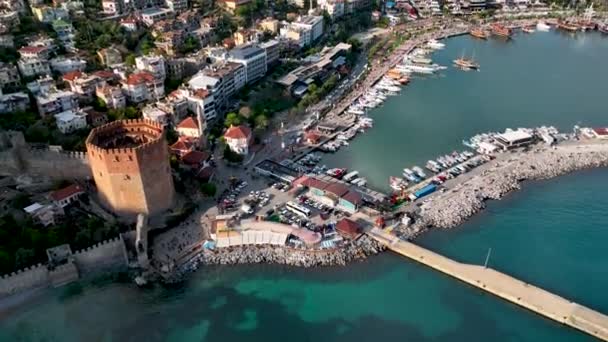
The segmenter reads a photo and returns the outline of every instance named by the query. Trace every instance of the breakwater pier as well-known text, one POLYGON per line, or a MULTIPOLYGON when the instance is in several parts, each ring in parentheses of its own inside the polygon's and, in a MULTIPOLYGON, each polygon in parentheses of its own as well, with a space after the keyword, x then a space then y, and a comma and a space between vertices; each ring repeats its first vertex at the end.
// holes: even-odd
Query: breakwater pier
POLYGON ((608 316, 554 294, 535 286, 488 267, 458 262, 409 242, 400 239, 383 230, 374 228, 367 232, 369 236, 384 244, 392 251, 428 266, 478 288, 560 323, 567 325, 604 341, 608 341, 608 316))

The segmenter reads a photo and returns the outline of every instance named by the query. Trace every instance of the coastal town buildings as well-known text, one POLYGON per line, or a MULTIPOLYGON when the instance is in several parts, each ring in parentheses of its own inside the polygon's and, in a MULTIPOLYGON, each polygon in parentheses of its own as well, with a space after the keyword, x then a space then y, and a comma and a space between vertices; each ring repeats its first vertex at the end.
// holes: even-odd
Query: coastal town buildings
POLYGON ((124 12, 125 3, 121 0, 102 0, 101 2, 103 15, 104 14, 108 16, 115 16, 120 14, 124 12))
POLYGON ((281 36, 285 38, 293 41, 301 47, 310 45, 318 39, 320 38, 323 33, 324 28, 323 17, 321 16, 302 16, 295 21, 286 25, 280 29, 281 36))
POLYGON ((57 57, 50 60, 50 66, 52 70, 57 72, 61 74, 65 74, 69 72, 76 71, 84 71, 86 67, 86 62, 84 59, 61 57, 57 57))
POLYGON ((176 127, 176 131, 180 137, 183 137, 195 139, 200 139, 203 134, 198 124, 198 121, 192 117, 187 117, 179 123, 176 127))
POLYGON ((342 17, 345 13, 345 0, 319 0, 318 3, 318 7, 327 12, 332 19, 338 18, 342 17))
POLYGON ((146 101, 158 100, 164 96, 164 81, 155 78, 153 74, 147 71, 139 71, 130 75, 125 79, 121 81, 124 93, 126 96, 127 100, 133 103, 140 103, 146 101))
POLYGON ((237 9, 241 8, 251 3, 253 1, 251 0, 222 0, 221 2, 224 8, 230 12, 234 14, 235 13, 237 9))
POLYGON ((82 187, 76 184, 70 184, 70 185, 54 191, 50 193, 49 197, 55 206, 62 208, 66 207, 77 200, 79 197, 85 193, 82 187))
POLYGON ((36 58, 22 58, 17 61, 18 68, 22 76, 27 77, 45 76, 51 74, 50 66, 48 61, 42 59, 36 58))
POLYGON ((53 89, 47 91, 43 91, 36 95, 35 98, 39 114, 43 117, 71 110, 75 110, 79 107, 78 100, 78 95, 71 91, 53 89))
POLYGON ((141 17, 142 21, 145 25, 149 27, 153 26, 157 22, 163 20, 169 19, 174 17, 175 13, 173 10, 166 8, 153 7, 145 9, 141 13, 141 17))
POLYGON ((265 51, 266 55, 266 61, 267 65, 272 65, 279 61, 281 50, 281 44, 279 40, 274 39, 259 44, 259 47, 265 51))
POLYGON ((30 100, 28 94, 24 92, 20 92, 5 94, 0 93, 0 113, 2 114, 19 112, 23 112, 27 110, 30 106, 30 100))
POLYGON ((161 125, 165 127, 171 124, 172 120, 170 114, 166 112, 152 104, 147 104, 142 110, 142 118, 152 121, 161 125))
POLYGON ((102 87, 105 85, 105 81, 101 78, 94 74, 90 75, 84 73, 80 71, 72 71, 63 75, 63 79, 69 86, 71 91, 77 94, 82 101, 89 102, 93 100, 95 96, 97 87, 102 87))
POLYGON ((107 47, 109 48, 105 48, 98 51, 97 54, 102 64, 108 66, 113 66, 119 64, 121 64, 123 61, 121 52, 116 48, 114 47, 107 47))
POLYGON ((56 20, 65 20, 69 19, 69 12, 66 8, 44 5, 36 5, 31 7, 32 13, 37 20, 41 22, 46 24, 50 24, 56 20))
POLYGON ((274 34, 278 34, 279 32, 280 24, 279 20, 269 17, 264 19, 260 22, 259 27, 262 31, 266 31, 271 33, 274 34))
POLYGON ((232 49, 229 54, 228 61, 236 62, 244 65, 246 77, 245 79, 246 83, 252 83, 263 77, 266 73, 267 69, 266 54, 265 50, 253 44, 250 44, 232 49))
POLYGON ((95 93, 98 98, 102 100, 109 109, 117 109, 126 107, 126 98, 121 88, 122 87, 117 86, 107 85, 97 86, 95 90, 95 93))
POLYGON ((251 131, 248 127, 243 125, 237 126, 230 126, 224 134, 224 138, 231 151, 232 151, 240 155, 247 155, 249 152, 249 147, 252 142, 252 135, 251 131))
POLYGON ((0 88, 3 90, 10 89, 14 89, 20 85, 20 78, 19 73, 16 66, 8 63, 0 62, 0 88))
POLYGON ((145 56, 140 56, 135 59, 136 67, 138 70, 150 72, 157 80, 165 82, 166 75, 165 60, 162 56, 154 55, 149 55, 145 56))
POLYGON ((77 130, 83 129, 87 127, 87 113, 81 110, 68 110, 54 115, 56 124, 59 131, 65 134, 71 133, 77 130))

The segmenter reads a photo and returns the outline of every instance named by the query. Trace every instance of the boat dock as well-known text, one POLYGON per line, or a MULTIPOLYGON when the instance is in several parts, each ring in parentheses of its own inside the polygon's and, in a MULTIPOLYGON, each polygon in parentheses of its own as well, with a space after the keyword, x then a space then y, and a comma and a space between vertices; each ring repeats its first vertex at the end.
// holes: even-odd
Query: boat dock
POLYGON ((373 228, 366 234, 387 246, 390 250, 426 265, 480 289, 488 292, 543 316, 581 331, 604 341, 608 341, 608 316, 554 294, 498 271, 484 266, 463 263, 453 260, 409 242, 400 239, 381 229, 373 228))

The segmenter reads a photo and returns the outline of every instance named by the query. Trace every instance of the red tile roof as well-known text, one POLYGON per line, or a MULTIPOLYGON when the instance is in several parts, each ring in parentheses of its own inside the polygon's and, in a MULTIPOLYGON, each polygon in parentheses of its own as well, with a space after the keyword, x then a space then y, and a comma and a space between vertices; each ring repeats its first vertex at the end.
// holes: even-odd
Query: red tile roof
POLYGON ((608 135, 608 128, 603 127, 601 128, 593 128, 594 133, 601 136, 606 135, 608 135))
POLYGON ((198 98, 203 99, 207 98, 209 95, 210 94, 208 90, 204 89, 198 89, 193 92, 193 96, 198 98))
POLYGON ((80 186, 75 184, 73 184, 59 190, 55 191, 50 194, 51 199, 55 201, 60 201, 68 198, 77 194, 84 193, 84 192, 80 186))
POLYGON ((64 74, 62 77, 64 81, 73 81, 83 75, 84 74, 80 71, 76 70, 75 71, 71 71, 64 74))
POLYGON ((195 120, 191 117, 187 117, 187 118, 183 120, 179 123, 177 127, 178 129, 182 128, 187 129, 199 129, 197 121, 195 120))
POLYGON ((311 188, 314 188, 322 190, 328 187, 330 184, 324 181, 316 179, 317 178, 310 178, 302 184, 311 188))
POLYGON ((251 136, 251 130, 247 127, 243 125, 238 125, 240 126, 232 126, 228 129, 224 135, 225 138, 236 139, 249 139, 251 136))
POLYGON ((214 173, 214 169, 212 167, 209 166, 205 167, 198 171, 197 178, 204 180, 209 180, 213 174, 214 173))
POLYGON ((116 74, 113 72, 109 70, 98 70, 100 71, 96 71, 92 74, 94 75, 107 80, 108 79, 112 79, 116 77, 116 74))
POLYGON ((312 143, 315 143, 319 141, 321 137, 319 135, 312 131, 308 131, 307 133, 306 131, 305 138, 306 140, 312 143))
POLYGON ((190 151, 182 157, 182 162, 189 165, 200 165, 204 162, 210 158, 210 154, 206 152, 198 151, 190 151))
POLYGON ((349 190, 349 189, 346 185, 339 183, 330 183, 324 190, 333 194, 337 196, 337 197, 341 197, 346 194, 349 190))
POLYGON ((182 151, 182 152, 186 151, 190 151, 193 149, 194 143, 188 139, 182 137, 172 145, 170 146, 171 150, 182 151))
POLYGON ((360 234, 360 229, 359 225, 355 222, 349 219, 344 218, 337 223, 336 226, 337 231, 343 235, 347 236, 348 237, 353 238, 360 234))
POLYGON ((38 46, 27 46, 20 48, 18 51, 21 53, 33 54, 37 54, 47 49, 46 47, 38 46))
POLYGON ((141 72, 134 73, 128 76, 126 83, 129 85, 138 85, 144 83, 150 83, 154 82, 154 76, 150 73, 145 71, 141 71, 141 72))
POLYGON ((341 198, 347 201, 356 205, 360 204, 362 201, 362 196, 357 192, 352 190, 347 193, 341 196, 341 198))

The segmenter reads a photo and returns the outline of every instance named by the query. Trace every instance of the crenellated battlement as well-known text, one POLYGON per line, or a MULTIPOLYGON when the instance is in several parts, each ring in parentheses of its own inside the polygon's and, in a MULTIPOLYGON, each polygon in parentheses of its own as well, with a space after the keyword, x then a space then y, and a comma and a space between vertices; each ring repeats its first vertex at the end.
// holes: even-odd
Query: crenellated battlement
POLYGON ((44 264, 38 263, 40 264, 30 266, 7 274, 1 275, 0 279, 4 280, 8 280, 12 277, 16 277, 24 274, 25 273, 39 271, 43 270, 46 271, 48 267, 44 264))
POLYGON ((116 238, 105 240, 83 249, 77 251, 72 254, 72 255, 76 257, 90 252, 98 248, 101 248, 105 246, 114 245, 112 244, 122 243, 120 237, 116 237, 116 238))

